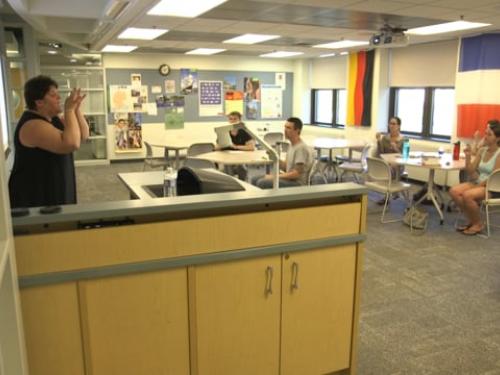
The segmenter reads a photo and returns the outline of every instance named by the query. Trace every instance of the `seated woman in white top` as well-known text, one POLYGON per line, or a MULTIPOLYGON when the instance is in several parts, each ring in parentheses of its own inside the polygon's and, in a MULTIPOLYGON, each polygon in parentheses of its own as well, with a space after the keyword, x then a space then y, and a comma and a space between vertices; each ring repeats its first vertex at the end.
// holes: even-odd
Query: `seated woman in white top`
POLYGON ((455 202, 462 210, 464 214, 469 221, 467 225, 456 229, 467 235, 474 235, 480 232, 483 228, 480 216, 480 211, 479 202, 485 198, 486 190, 485 192, 486 181, 489 175, 495 170, 500 168, 500 122, 497 120, 490 120, 486 129, 484 138, 482 144, 485 146, 472 158, 470 145, 463 149, 466 157, 466 170, 469 175, 474 176, 478 176, 473 181, 465 182, 455 186, 450 189, 450 195, 455 202))

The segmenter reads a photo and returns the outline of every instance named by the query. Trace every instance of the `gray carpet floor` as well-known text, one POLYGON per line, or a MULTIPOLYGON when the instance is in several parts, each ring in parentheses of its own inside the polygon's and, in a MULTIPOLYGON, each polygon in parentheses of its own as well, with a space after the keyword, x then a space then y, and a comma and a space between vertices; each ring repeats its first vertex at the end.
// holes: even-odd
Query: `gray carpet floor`
MULTIPOLYGON (((370 195, 367 230, 368 234, 364 262, 357 366, 359 375, 446 374, 482 374, 487 375, 500 374, 500 228, 493 228, 491 237, 465 236, 455 231, 453 226, 457 213, 447 211, 444 225, 440 225, 438 215, 431 206, 423 206, 430 214, 429 229, 422 235, 413 235, 402 223, 380 224, 381 207, 373 202, 380 197, 370 195)), ((78 199, 79 203, 122 200, 130 199, 128 192, 117 177, 117 173, 142 171, 143 162, 126 162, 103 166, 77 167, 78 199)), ((400 216, 405 206, 399 199, 391 202, 391 213, 400 216)), ((495 222, 500 223, 500 214, 496 214, 495 222)))

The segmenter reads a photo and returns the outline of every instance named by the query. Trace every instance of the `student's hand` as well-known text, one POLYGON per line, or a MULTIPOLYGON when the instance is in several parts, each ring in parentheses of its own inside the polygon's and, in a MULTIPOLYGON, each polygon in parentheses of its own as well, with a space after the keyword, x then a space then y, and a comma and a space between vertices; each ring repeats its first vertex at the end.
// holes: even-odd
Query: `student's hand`
POLYGON ((378 132, 377 131, 376 136, 377 141, 380 141, 382 137, 382 133, 378 132))
POLYGON ((81 95, 80 90, 81 89, 73 89, 68 97, 66 98, 64 106, 64 110, 67 111, 74 111, 78 109, 79 109, 80 105, 83 100, 85 96, 86 95, 81 95))
POLYGON ((472 152, 471 146, 470 144, 466 144, 466 145, 463 150, 464 153, 466 157, 470 157, 472 152))
POLYGON ((75 111, 79 111, 80 109, 81 104, 85 98, 86 96, 86 94, 82 94, 80 88, 78 88, 76 89, 77 101, 77 105, 75 109, 75 111))
POLYGON ((220 145, 216 144, 214 147, 215 152, 216 151, 220 151, 221 149, 220 145))

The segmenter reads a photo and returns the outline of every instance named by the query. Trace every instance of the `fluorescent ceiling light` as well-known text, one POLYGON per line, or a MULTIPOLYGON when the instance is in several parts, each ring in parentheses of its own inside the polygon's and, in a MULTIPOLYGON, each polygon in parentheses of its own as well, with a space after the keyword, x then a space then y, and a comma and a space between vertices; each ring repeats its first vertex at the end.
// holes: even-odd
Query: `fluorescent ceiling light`
POLYGON ((149 10, 148 15, 170 16, 194 18, 227 1, 228 0, 179 0, 175 1, 171 0, 163 0, 149 10))
POLYGON ((76 63, 77 61, 77 59, 75 58, 71 58, 69 61, 72 63, 76 63))
POLYGON ((199 48, 187 52, 184 54, 199 55, 211 55, 219 53, 224 51, 227 49, 221 49, 203 48, 199 48))
POLYGON ((253 44, 278 38, 281 36, 277 35, 270 35, 258 34, 254 34, 248 33, 250 34, 244 34, 240 36, 230 39, 223 41, 223 43, 245 44, 253 44))
POLYGON ((137 46, 125 45, 107 45, 100 51, 103 52, 120 52, 125 53, 130 52, 138 48, 137 46))
POLYGON ((148 40, 152 40, 169 31, 167 29, 151 28, 139 28, 129 27, 121 33, 118 37, 120 39, 135 39, 148 40))
POLYGON ((280 51, 275 51, 275 52, 263 54, 259 56, 262 57, 281 58, 290 57, 303 54, 303 52, 298 52, 280 51))
POLYGON ((56 55, 58 52, 54 50, 48 50, 47 53, 52 55, 56 55))
POLYGON ((330 53, 328 54, 324 54, 319 56, 320 58, 329 57, 336 56, 336 53, 330 53))
POLYGON ((339 54, 341 55, 348 55, 348 52, 346 51, 344 51, 339 54))
POLYGON ((102 58, 100 54, 90 53, 72 53, 71 57, 78 59, 89 58, 98 59, 102 58))
POLYGON ((328 43, 324 44, 315 45, 312 47, 319 48, 323 48, 336 49, 354 47, 360 46, 369 45, 369 41, 357 41, 347 40, 343 40, 341 41, 328 43))
POLYGON ((464 30, 489 26, 492 24, 483 23, 479 23, 463 21, 456 21, 422 27, 410 29, 406 32, 409 34, 422 35, 429 35, 464 30))

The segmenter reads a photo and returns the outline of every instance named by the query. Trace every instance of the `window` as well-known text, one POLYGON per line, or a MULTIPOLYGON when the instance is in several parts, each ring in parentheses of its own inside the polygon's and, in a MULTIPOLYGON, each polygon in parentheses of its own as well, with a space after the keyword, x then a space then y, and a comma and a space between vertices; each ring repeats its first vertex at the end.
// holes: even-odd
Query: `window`
POLYGON ((335 127, 344 127, 346 120, 347 95, 345 89, 312 89, 312 114, 311 116, 313 124, 330 126, 335 127))
POLYGON ((450 139, 452 132, 455 107, 454 88, 446 88, 427 87, 423 88, 391 88, 390 111, 390 116, 398 116, 402 119, 401 132, 406 134, 418 136, 425 138, 433 138, 450 139))

